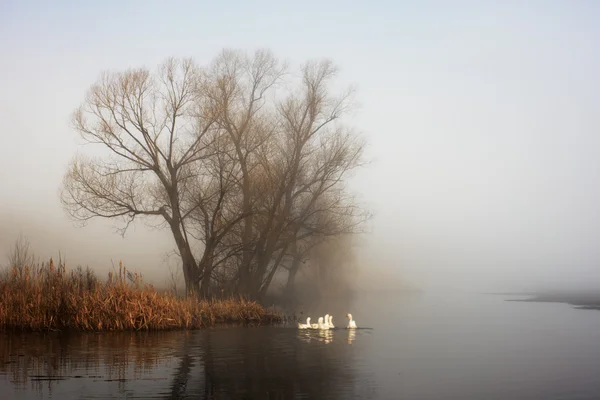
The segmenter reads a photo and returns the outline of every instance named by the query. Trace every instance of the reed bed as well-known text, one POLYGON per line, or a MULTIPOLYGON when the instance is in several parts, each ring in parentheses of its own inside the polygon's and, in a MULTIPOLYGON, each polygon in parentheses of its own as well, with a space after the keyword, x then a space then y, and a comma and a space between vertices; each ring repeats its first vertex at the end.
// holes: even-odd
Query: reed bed
POLYGON ((118 271, 111 272, 106 282, 99 281, 91 270, 79 268, 69 272, 61 262, 56 268, 51 258, 50 262, 21 268, 10 267, 0 281, 0 331, 14 330, 31 331, 104 331, 198 329, 221 323, 272 323, 281 321, 280 315, 264 308, 258 303, 241 299, 200 300, 194 297, 179 298, 168 292, 159 292, 151 285, 142 283, 142 275, 128 271, 120 262, 118 271))

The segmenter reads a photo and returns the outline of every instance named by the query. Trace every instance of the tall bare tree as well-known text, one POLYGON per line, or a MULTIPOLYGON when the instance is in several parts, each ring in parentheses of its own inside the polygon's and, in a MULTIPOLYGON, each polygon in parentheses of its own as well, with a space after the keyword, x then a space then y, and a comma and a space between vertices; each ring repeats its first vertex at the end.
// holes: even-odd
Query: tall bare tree
MULTIPOLYGON (((264 256, 257 261, 255 285, 260 285, 259 296, 264 296, 280 264, 271 262, 272 254, 279 248, 280 254, 276 261, 287 251, 298 252, 299 247, 307 247, 305 242, 314 243, 316 239, 353 232, 368 215, 358 208, 351 197, 347 195, 343 183, 349 172, 362 164, 363 144, 354 133, 340 122, 349 109, 351 92, 345 93, 338 97, 331 94, 330 84, 338 71, 330 61, 306 63, 302 70, 302 81, 300 91, 291 95, 278 105, 278 114, 282 129, 282 137, 286 166, 270 211, 264 240, 257 242, 263 246, 258 252, 264 256)), ((290 272, 302 265, 296 262, 290 272)))
POLYGON ((264 295, 276 273, 293 253, 320 238, 354 232, 367 215, 356 204, 344 186, 345 177, 362 163, 363 145, 353 131, 342 124, 343 116, 349 112, 350 92, 335 97, 331 85, 337 71, 330 61, 305 63, 297 81, 287 80, 287 66, 267 51, 258 51, 251 55, 226 49, 204 70, 190 60, 167 59, 154 74, 144 68, 103 75, 89 91, 84 103, 73 115, 74 126, 85 140, 104 149, 102 156, 94 158, 79 156, 74 158, 64 179, 61 196, 64 207, 73 218, 82 222, 98 217, 120 219, 123 235, 135 217, 144 217, 170 228, 181 260, 187 292, 208 295, 212 281, 227 279, 241 293, 259 298, 264 295))
POLYGON ((250 295, 254 289, 251 285, 250 267, 255 256, 254 235, 254 220, 257 200, 260 189, 258 176, 262 174, 259 156, 260 152, 271 143, 278 127, 274 122, 273 114, 269 106, 273 104, 271 90, 281 82, 286 70, 286 65, 278 61, 269 51, 257 51, 253 57, 248 57, 245 53, 233 51, 224 51, 213 63, 210 69, 212 87, 207 92, 217 124, 222 131, 229 136, 234 150, 233 155, 240 168, 241 209, 245 217, 240 237, 242 251, 238 279, 239 283, 238 291, 250 295))
POLYGON ((243 209, 251 217, 244 219, 242 230, 238 232, 243 251, 237 277, 240 292, 250 295, 264 295, 287 252, 296 241, 318 234, 325 236, 347 232, 350 226, 357 224, 358 210, 344 190, 343 179, 353 169, 361 165, 363 146, 355 134, 340 123, 341 118, 349 111, 351 91, 336 97, 332 95, 330 85, 338 72, 330 61, 306 63, 301 70, 300 82, 285 96, 270 96, 271 90, 281 81, 283 70, 275 60, 264 54, 257 55, 252 62, 238 53, 226 53, 214 65, 216 87, 212 92, 218 126, 230 137, 236 150, 234 155, 241 168, 240 183, 243 209), (346 227, 339 223, 334 227, 333 220, 345 221, 346 227))
POLYGON ((84 222, 95 217, 122 219, 121 233, 125 233, 130 223, 140 216, 161 218, 170 228, 182 261, 187 291, 196 291, 200 272, 194 255, 187 227, 187 222, 196 205, 187 194, 196 184, 194 173, 195 165, 207 157, 211 145, 219 134, 213 129, 214 119, 202 104, 201 90, 205 80, 204 72, 190 59, 178 60, 171 58, 162 63, 155 75, 145 69, 133 69, 119 73, 106 73, 90 88, 83 105, 73 114, 73 125, 85 141, 104 147, 103 158, 75 157, 64 179, 61 195, 63 206, 74 219, 84 222))
POLYGON ((240 187, 237 183, 240 176, 240 167, 232 155, 233 147, 229 137, 223 135, 211 145, 212 153, 203 163, 202 168, 196 175, 196 181, 191 194, 195 207, 190 215, 191 221, 190 229, 191 235, 203 243, 203 254, 198 262, 201 273, 200 293, 204 296, 209 296, 213 275, 213 271, 243 249, 238 243, 226 243, 225 240, 234 228, 247 216, 240 207, 241 199, 240 187))

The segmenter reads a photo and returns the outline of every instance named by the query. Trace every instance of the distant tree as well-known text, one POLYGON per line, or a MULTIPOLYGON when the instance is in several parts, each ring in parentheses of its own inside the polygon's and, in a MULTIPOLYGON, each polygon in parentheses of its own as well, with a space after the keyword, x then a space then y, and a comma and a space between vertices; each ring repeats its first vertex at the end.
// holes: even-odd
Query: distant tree
POLYGON ((30 242, 28 238, 22 235, 20 235, 15 241, 13 246, 11 246, 7 256, 9 270, 12 269, 20 278, 25 272, 25 268, 28 267, 32 270, 36 265, 36 258, 34 253, 30 249, 30 242))

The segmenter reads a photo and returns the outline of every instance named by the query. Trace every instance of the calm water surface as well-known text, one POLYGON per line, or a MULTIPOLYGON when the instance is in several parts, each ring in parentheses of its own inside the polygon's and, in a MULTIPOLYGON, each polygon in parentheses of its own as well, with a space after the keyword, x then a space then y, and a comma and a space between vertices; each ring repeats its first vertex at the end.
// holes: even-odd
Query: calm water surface
POLYGON ((5 399, 195 398, 214 399, 247 398, 272 399, 599 399, 600 392, 600 312, 574 309, 565 304, 505 302, 502 296, 425 294, 406 297, 374 297, 361 299, 351 306, 331 305, 315 312, 312 318, 330 312, 338 326, 343 326, 347 307, 360 325, 371 329, 323 331, 302 331, 288 327, 222 328, 191 332, 47 335, 0 335, 0 398, 5 399))

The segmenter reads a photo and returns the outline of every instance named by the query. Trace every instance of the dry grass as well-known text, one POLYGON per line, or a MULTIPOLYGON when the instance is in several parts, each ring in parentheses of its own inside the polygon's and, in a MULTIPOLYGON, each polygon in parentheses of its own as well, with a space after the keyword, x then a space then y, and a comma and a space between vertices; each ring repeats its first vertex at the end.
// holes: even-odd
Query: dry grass
POLYGON ((267 323, 280 321, 281 316, 267 310, 257 303, 239 299, 217 300, 199 300, 195 298, 178 298, 168 292, 157 292, 151 285, 143 284, 141 275, 129 272, 120 263, 119 270, 109 274, 108 282, 100 282, 90 269, 79 269, 67 272, 65 265, 56 266, 51 262, 30 267, 8 269, 0 282, 0 330, 52 331, 61 330, 94 331, 195 329, 222 323, 267 323))

